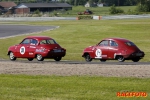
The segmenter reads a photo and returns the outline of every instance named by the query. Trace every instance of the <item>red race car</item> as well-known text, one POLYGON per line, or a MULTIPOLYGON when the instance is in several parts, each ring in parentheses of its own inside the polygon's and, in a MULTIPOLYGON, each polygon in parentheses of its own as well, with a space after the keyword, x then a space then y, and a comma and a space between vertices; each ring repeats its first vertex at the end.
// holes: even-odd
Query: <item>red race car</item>
POLYGON ((133 62, 137 62, 145 56, 144 52, 139 49, 134 43, 126 39, 120 38, 107 38, 103 40, 96 45, 94 46, 90 46, 84 49, 82 56, 83 57, 84 57, 87 62, 88 62, 92 61, 92 59, 97 59, 103 62, 105 62, 107 60, 118 60, 120 62, 124 62, 126 60, 132 60, 133 62))
POLYGON ((23 39, 23 40, 20 44, 9 47, 8 51, 9 59, 13 61, 17 59, 15 58, 26 58, 30 61, 31 61, 35 58, 39 61, 43 61, 45 57, 46 58, 50 58, 55 60, 56 61, 60 61, 62 57, 64 57, 66 54, 66 49, 62 48, 59 44, 57 44, 55 40, 49 37, 43 36, 30 36, 23 39))

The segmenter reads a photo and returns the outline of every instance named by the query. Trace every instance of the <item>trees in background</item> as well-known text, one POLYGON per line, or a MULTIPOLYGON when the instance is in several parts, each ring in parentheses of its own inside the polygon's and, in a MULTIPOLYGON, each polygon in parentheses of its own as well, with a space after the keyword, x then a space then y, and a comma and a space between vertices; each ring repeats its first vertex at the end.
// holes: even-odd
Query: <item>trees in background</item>
POLYGON ((143 0, 139 1, 141 0, 0 0, 1 1, 12 1, 16 3, 25 3, 29 2, 27 3, 36 2, 66 2, 72 5, 76 6, 81 5, 85 5, 88 1, 90 4, 95 3, 105 3, 110 6, 114 5, 119 6, 129 6, 138 4, 138 2, 142 2, 143 4, 143 0))
POLYGON ((139 4, 138 3, 137 10, 140 12, 150 12, 150 0, 138 0, 139 4))
POLYGON ((65 2, 70 4, 74 6, 82 5, 83 6, 88 2, 91 4, 99 3, 103 3, 109 6, 114 6, 112 5, 119 6, 129 6, 138 5, 137 8, 138 12, 139 11, 149 12, 150 10, 150 0, 0 0, 1 1, 12 1, 16 3, 16 4, 23 3, 29 3, 44 2, 60 2, 64 3, 65 2))

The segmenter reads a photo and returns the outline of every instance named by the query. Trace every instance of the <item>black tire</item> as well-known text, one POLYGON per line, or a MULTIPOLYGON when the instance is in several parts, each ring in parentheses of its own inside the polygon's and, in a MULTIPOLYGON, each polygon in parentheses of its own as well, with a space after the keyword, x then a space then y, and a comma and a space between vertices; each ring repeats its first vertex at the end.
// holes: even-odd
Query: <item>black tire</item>
POLYGON ((106 62, 106 59, 100 59, 101 62, 106 62))
POLYGON ((137 62, 141 59, 139 58, 133 58, 132 60, 133 62, 137 62))
POLYGON ((63 58, 61 57, 55 57, 54 59, 55 61, 59 61, 63 58))
POLYGON ((120 62, 124 62, 125 60, 126 59, 122 56, 117 56, 117 60, 120 62))
POLYGON ((32 61, 34 59, 32 58, 28 58, 27 57, 28 61, 32 61))
POLYGON ((85 54, 85 59, 87 62, 91 62, 92 60, 92 59, 88 53, 86 56, 85 54))
POLYGON ((36 59, 39 61, 43 61, 44 59, 41 54, 37 54, 36 59))
POLYGON ((16 57, 15 57, 13 52, 10 52, 9 57, 11 61, 15 61, 16 59, 16 57))

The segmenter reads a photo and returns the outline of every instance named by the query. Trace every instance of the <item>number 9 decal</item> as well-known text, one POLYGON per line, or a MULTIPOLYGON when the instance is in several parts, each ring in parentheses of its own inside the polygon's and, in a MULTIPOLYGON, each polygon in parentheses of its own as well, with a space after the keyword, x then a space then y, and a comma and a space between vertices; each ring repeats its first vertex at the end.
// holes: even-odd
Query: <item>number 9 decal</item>
POLYGON ((96 54, 96 58, 101 58, 102 54, 102 51, 99 49, 97 49, 95 53, 96 54))

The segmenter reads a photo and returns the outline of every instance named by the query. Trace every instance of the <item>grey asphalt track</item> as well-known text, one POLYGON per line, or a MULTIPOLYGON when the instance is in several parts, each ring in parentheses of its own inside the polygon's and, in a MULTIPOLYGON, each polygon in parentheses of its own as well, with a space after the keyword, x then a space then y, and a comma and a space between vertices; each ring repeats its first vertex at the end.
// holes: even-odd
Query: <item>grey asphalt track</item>
POLYGON ((15 36, 28 34, 37 33, 48 30, 52 30, 56 28, 58 28, 58 26, 37 26, 23 25, 0 25, 0 38, 4 38, 13 37, 15 36))

